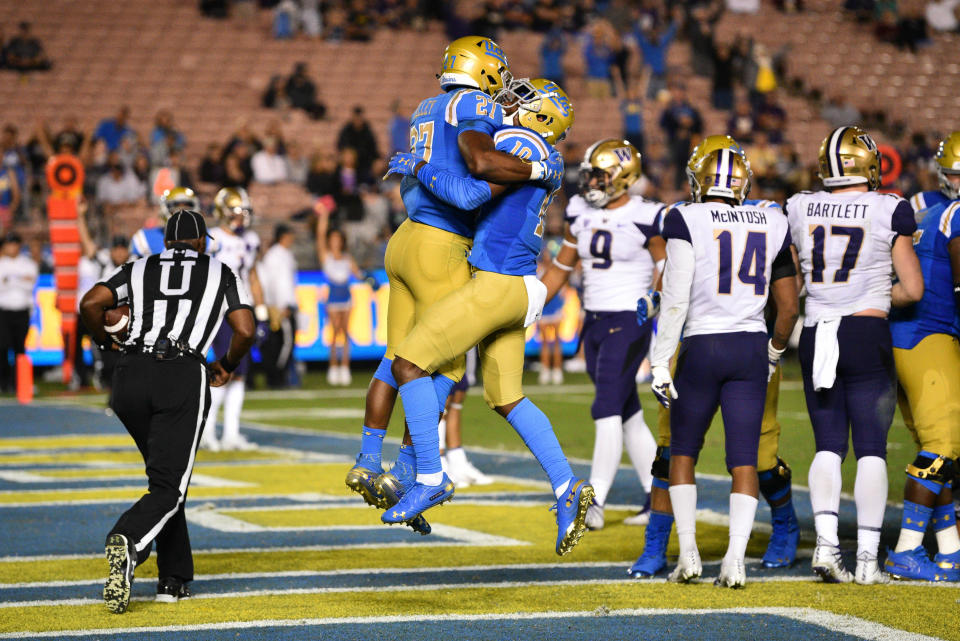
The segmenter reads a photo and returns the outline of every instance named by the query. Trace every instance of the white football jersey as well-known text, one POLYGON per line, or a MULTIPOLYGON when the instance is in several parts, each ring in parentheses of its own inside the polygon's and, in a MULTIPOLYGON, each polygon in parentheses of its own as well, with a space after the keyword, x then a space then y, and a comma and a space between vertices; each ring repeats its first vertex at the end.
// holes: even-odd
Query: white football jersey
POLYGON ((250 272, 256 261, 260 245, 260 240, 257 234, 251 230, 245 230, 242 235, 236 235, 220 227, 209 229, 209 233, 212 238, 208 243, 207 253, 232 269, 249 288, 250 272))
POLYGON ((764 309, 767 301, 773 262, 783 251, 789 254, 791 241, 787 219, 778 208, 709 202, 705 203, 684 203, 671 210, 665 221, 663 232, 664 238, 685 240, 691 243, 695 256, 694 272, 684 332, 684 336, 737 332, 766 332, 764 309))
POLYGON ((660 235, 660 222, 665 206, 661 203, 634 196, 623 206, 612 209, 593 208, 579 194, 570 198, 566 213, 571 233, 576 239, 578 254, 581 261, 584 281, 584 309, 590 311, 618 311, 635 310, 638 297, 648 292, 652 285, 654 262, 647 248, 652 237, 660 235))
POLYGON ((891 253, 892 244, 898 234, 911 235, 916 228, 913 211, 907 200, 895 195, 872 192, 855 192, 833 193, 821 192, 801 192, 788 199, 786 206, 793 242, 797 248, 807 294, 804 325, 811 326, 824 319, 838 318, 867 309, 889 311, 893 272, 891 253))

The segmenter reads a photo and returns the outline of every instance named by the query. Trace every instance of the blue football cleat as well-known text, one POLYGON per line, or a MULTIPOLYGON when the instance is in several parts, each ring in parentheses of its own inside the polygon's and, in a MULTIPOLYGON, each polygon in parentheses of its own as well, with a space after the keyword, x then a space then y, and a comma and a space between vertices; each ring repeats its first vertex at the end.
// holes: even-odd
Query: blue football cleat
POLYGON ((672 516, 665 521, 662 517, 662 513, 657 513, 647 527, 645 534, 645 543, 643 552, 634 564, 627 571, 628 575, 634 578, 647 578, 652 577, 665 569, 667 565, 667 546, 673 523, 672 516))
MULTIPOLYGON (((406 492, 415 482, 415 475, 411 469, 404 470, 402 466, 396 465, 389 471, 379 476, 375 482, 376 489, 385 497, 385 510, 397 504, 406 492)), ((432 528, 421 514, 405 524, 421 535, 431 534, 432 528)))
POLYGON ((799 526, 795 511, 791 502, 788 509, 775 510, 772 519, 772 533, 765 553, 762 560, 763 566, 767 568, 788 568, 795 563, 800 532, 799 526))
POLYGON ((934 556, 934 563, 944 571, 952 574, 955 578, 947 579, 951 581, 960 581, 960 551, 949 554, 943 554, 939 553, 934 556))
POLYGON ((923 546, 919 546, 913 549, 900 552, 894 552, 889 549, 884 565, 884 570, 893 577, 899 579, 910 579, 936 582, 945 581, 955 581, 959 579, 957 570, 945 570, 929 559, 923 546))
POLYGON ((566 492, 550 510, 557 512, 558 533, 556 547, 556 553, 562 557, 573 549, 582 537, 586 529, 585 519, 588 508, 592 504, 595 494, 593 487, 583 480, 572 476, 566 492))
POLYGON ((382 514, 381 519, 384 523, 409 523, 427 509, 441 504, 452 499, 454 492, 454 484, 444 472, 440 485, 430 486, 415 482, 409 487, 397 503, 382 514))
POLYGON ((353 467, 348 471, 345 482, 348 488, 362 496, 366 503, 374 507, 386 509, 386 505, 383 494, 375 487, 375 480, 384 472, 379 460, 374 460, 367 455, 359 454, 353 467))

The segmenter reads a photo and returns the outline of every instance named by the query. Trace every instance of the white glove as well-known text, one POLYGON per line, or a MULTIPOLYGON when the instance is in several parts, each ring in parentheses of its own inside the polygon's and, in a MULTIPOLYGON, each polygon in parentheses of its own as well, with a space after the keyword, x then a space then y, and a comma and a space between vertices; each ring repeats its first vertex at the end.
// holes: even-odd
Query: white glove
POLYGON ((665 408, 669 408, 673 399, 678 399, 678 394, 675 387, 668 367, 662 366, 653 366, 651 369, 652 379, 651 388, 657 399, 665 408))
POLYGON ((269 313, 267 305, 261 303, 255 306, 254 311, 255 319, 259 322, 265 322, 269 320, 269 313))
POLYGON ((768 342, 768 382, 770 381, 775 371, 786 348, 780 349, 775 348, 772 342, 772 338, 768 342))

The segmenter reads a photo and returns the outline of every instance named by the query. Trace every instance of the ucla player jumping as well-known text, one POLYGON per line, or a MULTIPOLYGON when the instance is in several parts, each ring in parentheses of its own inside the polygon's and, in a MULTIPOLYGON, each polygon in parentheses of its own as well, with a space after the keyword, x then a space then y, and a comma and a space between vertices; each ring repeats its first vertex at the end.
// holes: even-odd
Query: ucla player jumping
POLYGON ((636 148, 627 141, 610 138, 598 141, 588 148, 580 168, 580 194, 571 197, 566 214, 567 223, 563 247, 543 280, 549 301, 564 284, 579 260, 583 264, 585 321, 582 336, 588 373, 595 386, 595 396, 591 409, 596 431, 590 481, 596 492, 596 502, 588 511, 586 522, 590 530, 604 527, 604 505, 619 466, 624 444, 647 496, 647 504, 640 513, 627 519, 626 524, 647 525, 652 479, 651 468, 656 451, 656 443, 643 418, 635 378, 638 368, 650 349, 651 322, 640 326, 635 321, 636 300, 652 288, 665 257, 665 243, 660 234, 660 223, 665 205, 627 193, 629 189, 641 176, 641 158, 636 148))
POLYGON ((916 194, 910 198, 910 203, 918 217, 921 211, 937 205, 946 205, 960 197, 960 131, 954 131, 940 143, 938 150, 933 159, 935 164, 941 190, 924 191, 916 194))
MULTIPOLYGON (((437 198, 413 177, 405 177, 400 188, 409 217, 389 241, 385 261, 390 284, 387 349, 368 390, 360 453, 346 478, 347 485, 371 504, 384 509, 394 504, 421 474, 435 485, 442 474, 437 429, 438 408, 434 412, 432 428, 418 431, 419 422, 407 420, 411 430, 390 473, 384 474, 381 462, 382 444, 399 388, 390 370, 394 352, 428 307, 471 279, 467 258, 474 232, 476 211, 459 209, 437 198)), ((563 161, 558 152, 533 162, 499 150, 492 136, 503 124, 503 109, 493 98, 511 79, 505 54, 493 40, 475 35, 451 41, 444 53, 439 79, 442 93, 422 101, 411 118, 411 153, 461 178, 471 174, 490 182, 511 183, 546 180, 558 186, 563 161)), ((434 396, 441 408, 453 383, 463 375, 464 363, 462 352, 438 370, 435 376, 405 389, 407 394, 434 396)), ((424 535, 430 528, 422 518, 408 523, 424 535)))
MULTIPOLYGON (((478 343, 486 403, 510 423, 543 467, 557 496, 557 554, 565 555, 577 544, 585 529, 585 513, 594 496, 593 487, 574 476, 547 417, 522 393, 525 328, 539 319, 547 290, 536 277, 537 259, 541 249, 545 213, 559 185, 532 181, 505 194, 505 187, 455 175, 409 154, 399 154, 391 160, 391 170, 414 176, 432 193, 468 212, 490 200, 481 210, 470 263, 474 272, 471 280, 426 310, 396 351, 393 367, 411 432, 436 430, 439 409, 435 395, 408 393, 413 385, 427 386, 430 374, 478 343)), ((536 163, 547 158, 574 120, 573 108, 562 89, 548 80, 531 80, 530 89, 515 116, 518 126, 499 130, 494 137, 497 148, 536 163)), ((381 518, 385 523, 402 522, 452 497, 454 488, 444 473, 437 479, 422 478, 419 470, 417 483, 381 518)))

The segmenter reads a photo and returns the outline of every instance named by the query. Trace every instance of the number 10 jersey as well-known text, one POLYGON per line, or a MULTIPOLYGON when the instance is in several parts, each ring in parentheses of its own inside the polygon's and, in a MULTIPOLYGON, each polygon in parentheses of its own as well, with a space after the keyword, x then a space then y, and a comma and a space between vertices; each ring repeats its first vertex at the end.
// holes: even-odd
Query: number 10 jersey
POLYGON ((797 248, 807 293, 804 325, 812 326, 825 319, 835 319, 868 309, 875 309, 888 312, 891 304, 892 244, 898 235, 912 235, 916 228, 913 211, 908 202, 899 196, 871 191, 834 193, 822 192, 800 192, 787 200, 786 209, 794 244, 797 248))
POLYGON ((569 199, 566 216, 571 234, 576 238, 578 254, 582 265, 584 284, 584 309, 590 311, 630 311, 636 309, 637 299, 652 287, 654 264, 648 249, 650 238, 660 235, 660 225, 665 205, 633 195, 624 206, 611 209, 591 207, 579 194, 569 199))

